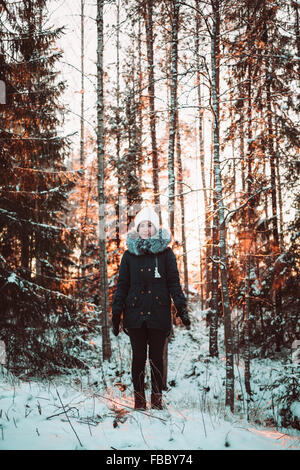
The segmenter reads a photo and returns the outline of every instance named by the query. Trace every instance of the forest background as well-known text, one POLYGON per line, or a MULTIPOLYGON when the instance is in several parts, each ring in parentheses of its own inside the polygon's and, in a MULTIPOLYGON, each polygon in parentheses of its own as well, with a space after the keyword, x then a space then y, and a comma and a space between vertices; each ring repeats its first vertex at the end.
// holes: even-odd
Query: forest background
MULTIPOLYGON (((162 1, 148 0, 77 2, 47 0, 1 1, 0 5, 0 99, 1 103, 0 150, 0 287, 1 297, 0 340, 5 349, 7 367, 15 373, 48 375, 62 373, 71 368, 89 368, 85 354, 96 346, 92 340, 97 332, 102 336, 101 354, 103 361, 109 361, 111 353, 110 308, 127 231, 138 209, 149 202, 159 210, 160 222, 172 232, 172 247, 176 253, 182 284, 191 309, 198 304, 209 332, 209 355, 219 356, 218 330, 224 328, 226 371, 225 403, 234 410, 234 357, 241 355, 245 363, 245 388, 251 397, 251 358, 285 354, 287 362, 292 360, 292 349, 299 351, 299 243, 300 239, 299 188, 299 115, 300 47, 299 2, 294 0, 212 0, 162 1)), ((292 387, 292 400, 299 399, 297 388, 292 387)))

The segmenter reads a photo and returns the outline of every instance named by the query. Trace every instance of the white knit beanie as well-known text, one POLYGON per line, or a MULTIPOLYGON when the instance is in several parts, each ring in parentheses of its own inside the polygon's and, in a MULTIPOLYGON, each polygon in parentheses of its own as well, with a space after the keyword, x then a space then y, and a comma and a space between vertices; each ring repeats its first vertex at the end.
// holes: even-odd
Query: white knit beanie
POLYGON ((147 206, 140 210, 136 216, 134 221, 134 225, 136 232, 138 229, 138 225, 143 221, 149 221, 153 224, 157 232, 159 229, 159 219, 158 215, 151 207, 147 206))

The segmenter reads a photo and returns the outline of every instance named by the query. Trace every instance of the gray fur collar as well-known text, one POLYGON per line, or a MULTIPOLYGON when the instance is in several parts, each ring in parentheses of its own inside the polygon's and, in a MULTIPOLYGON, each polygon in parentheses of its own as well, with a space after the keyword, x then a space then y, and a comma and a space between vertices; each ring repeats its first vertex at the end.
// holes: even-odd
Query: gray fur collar
POLYGON ((127 234, 127 245, 129 252, 136 255, 151 254, 156 254, 166 249, 171 240, 171 235, 168 230, 163 228, 159 228, 158 232, 154 236, 147 239, 142 239, 136 230, 133 230, 127 234))

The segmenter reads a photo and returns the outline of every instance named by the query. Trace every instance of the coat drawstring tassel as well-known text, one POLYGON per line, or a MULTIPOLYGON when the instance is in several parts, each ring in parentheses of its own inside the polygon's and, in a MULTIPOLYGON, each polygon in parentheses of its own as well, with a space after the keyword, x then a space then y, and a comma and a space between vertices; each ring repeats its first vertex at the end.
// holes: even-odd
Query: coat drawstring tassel
POLYGON ((156 258, 156 263, 154 277, 157 278, 161 278, 161 276, 158 270, 158 260, 156 255, 155 260, 156 258))

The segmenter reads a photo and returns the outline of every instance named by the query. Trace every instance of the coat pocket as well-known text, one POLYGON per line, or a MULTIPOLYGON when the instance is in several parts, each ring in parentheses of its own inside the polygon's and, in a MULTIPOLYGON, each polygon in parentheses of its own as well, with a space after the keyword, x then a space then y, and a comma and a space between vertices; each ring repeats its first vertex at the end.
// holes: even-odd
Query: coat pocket
POLYGON ((154 299, 156 304, 162 306, 170 306, 170 302, 171 300, 168 292, 166 291, 168 290, 161 289, 159 290, 157 290, 154 295, 154 299))
POLYGON ((141 305, 141 298, 139 294, 136 291, 129 294, 128 295, 125 302, 126 306, 127 309, 131 309, 137 307, 141 305))

